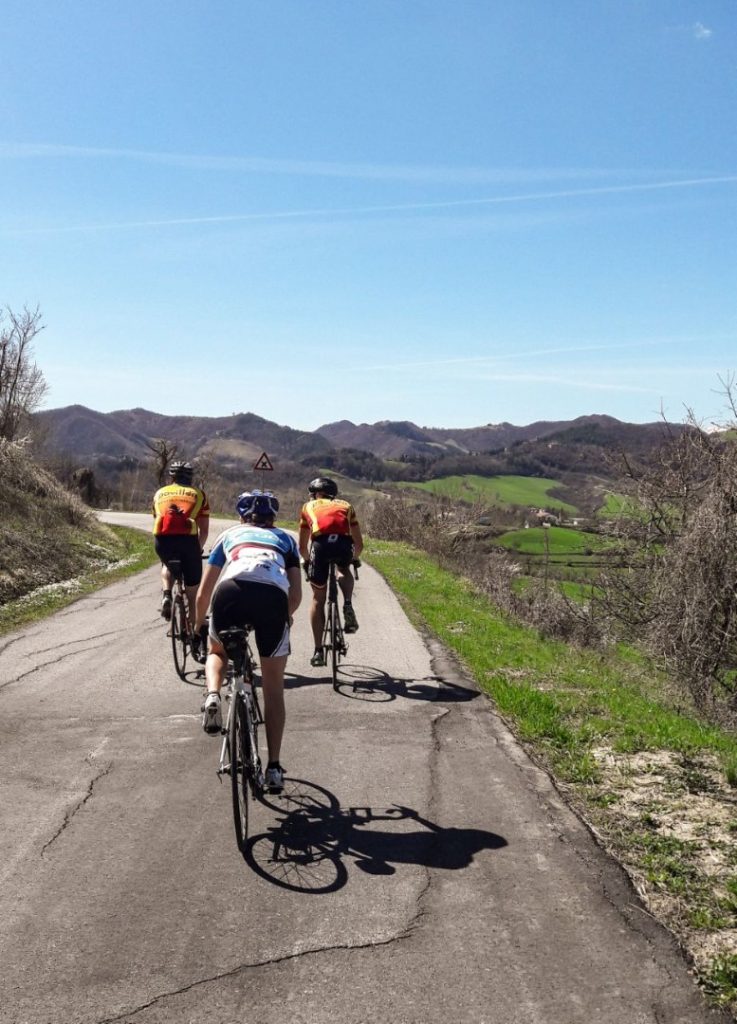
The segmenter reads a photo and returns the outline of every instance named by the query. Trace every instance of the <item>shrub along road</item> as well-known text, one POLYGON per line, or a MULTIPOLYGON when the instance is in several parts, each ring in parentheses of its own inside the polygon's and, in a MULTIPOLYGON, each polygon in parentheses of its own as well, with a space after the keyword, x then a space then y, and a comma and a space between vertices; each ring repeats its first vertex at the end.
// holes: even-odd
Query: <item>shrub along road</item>
POLYGON ((283 759, 289 773, 286 795, 254 808, 251 857, 245 862, 235 845, 229 791, 215 776, 219 744, 200 729, 201 679, 177 680, 158 607, 158 572, 155 568, 101 590, 42 622, 0 639, 0 773, 5 781, 0 822, 0 953, 0 1023, 42 1024, 259 1020, 263 1024, 466 1021, 490 1024, 690 1024, 727 1019, 706 1007, 674 943, 643 909, 620 869, 601 852, 541 771, 530 762, 484 699, 435 646, 423 643, 379 574, 366 567, 357 586, 355 604, 362 628, 351 640, 340 693, 334 693, 322 669, 311 669, 306 600, 298 612, 288 678, 288 720, 283 759))

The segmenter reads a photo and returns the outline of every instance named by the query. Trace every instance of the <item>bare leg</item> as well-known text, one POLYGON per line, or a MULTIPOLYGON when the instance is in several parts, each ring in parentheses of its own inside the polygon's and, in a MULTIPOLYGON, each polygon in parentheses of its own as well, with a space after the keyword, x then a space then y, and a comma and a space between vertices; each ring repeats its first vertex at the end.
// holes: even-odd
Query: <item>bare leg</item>
POLYGON ((275 657, 260 657, 262 686, 264 698, 264 709, 265 727, 268 750, 268 758, 270 762, 278 762, 279 758, 286 717, 284 699, 284 677, 287 660, 287 655, 275 657))
POLYGON ((172 575, 165 563, 162 563, 161 568, 161 574, 162 590, 167 591, 171 591, 172 587, 172 575))
POLYGON ((195 613, 196 603, 196 599, 198 588, 197 584, 194 586, 185 588, 187 609, 187 614, 188 624, 190 632, 193 632, 196 615, 195 613))
POLYGON ((221 689, 227 665, 227 655, 222 645, 210 637, 210 650, 206 661, 205 672, 208 693, 211 692, 219 693, 221 689))
POLYGON ((327 586, 317 587, 312 583, 313 598, 310 609, 310 620, 313 633, 314 643, 315 649, 322 647, 322 640, 325 622, 325 605, 327 590, 327 586))
POLYGON ((345 602, 350 603, 354 587, 354 576, 350 568, 342 569, 336 565, 338 581, 345 602))

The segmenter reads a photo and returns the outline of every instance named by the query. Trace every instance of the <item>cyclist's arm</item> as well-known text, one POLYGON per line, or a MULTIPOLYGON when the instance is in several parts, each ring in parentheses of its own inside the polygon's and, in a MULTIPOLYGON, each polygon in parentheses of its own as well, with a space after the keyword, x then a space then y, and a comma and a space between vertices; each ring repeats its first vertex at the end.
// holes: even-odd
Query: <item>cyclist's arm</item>
POLYGON ((287 569, 287 577, 289 582, 288 603, 288 612, 291 617, 299 606, 302 599, 302 587, 300 567, 298 566, 287 569))
POLYGON ((359 524, 356 522, 351 525, 351 535, 354 547, 354 558, 359 558, 363 548, 363 540, 359 524))
POLYGON ((196 614, 195 631, 199 631, 205 623, 205 621, 214 589, 221 571, 221 566, 208 563, 204 567, 202 579, 199 586, 196 599, 196 614))
POLYGON ((299 551, 300 555, 304 561, 308 561, 309 555, 310 527, 302 522, 299 529, 299 551))
POLYGON ((209 534, 209 517, 205 516, 206 517, 201 517, 197 520, 198 538, 200 549, 203 550, 209 534))

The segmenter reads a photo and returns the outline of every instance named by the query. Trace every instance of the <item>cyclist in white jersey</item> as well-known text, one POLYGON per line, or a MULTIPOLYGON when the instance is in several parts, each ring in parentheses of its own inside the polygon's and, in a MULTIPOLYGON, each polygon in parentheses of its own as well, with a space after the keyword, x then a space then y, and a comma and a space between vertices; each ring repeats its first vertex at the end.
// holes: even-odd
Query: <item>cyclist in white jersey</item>
POLYGON ((296 542, 291 535, 273 525, 280 504, 272 493, 255 490, 240 495, 235 506, 242 522, 221 534, 211 551, 197 595, 196 608, 196 630, 201 631, 210 608, 209 649, 205 670, 208 691, 203 710, 203 728, 207 733, 220 734, 222 723, 220 693, 227 664, 227 655, 218 635, 225 628, 252 625, 260 659, 264 704, 265 728, 269 755, 264 784, 273 793, 283 789, 283 770, 279 761, 285 722, 284 675, 289 651, 289 632, 293 614, 301 602, 300 558, 296 542))

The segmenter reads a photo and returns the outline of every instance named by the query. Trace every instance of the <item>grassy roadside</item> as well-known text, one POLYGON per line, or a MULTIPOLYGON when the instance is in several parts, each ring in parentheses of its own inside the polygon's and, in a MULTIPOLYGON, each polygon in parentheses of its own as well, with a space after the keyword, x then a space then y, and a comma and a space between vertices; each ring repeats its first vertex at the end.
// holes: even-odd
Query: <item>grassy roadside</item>
POLYGON ((679 698, 645 660, 631 650, 587 651, 543 639, 534 631, 504 617, 466 582, 443 570, 422 553, 404 544, 369 540, 364 551, 365 559, 385 576, 413 619, 422 622, 461 658, 482 689, 488 693, 514 732, 552 775, 602 843, 624 865, 648 908, 678 936, 709 999, 734 1011, 737 1006, 737 757, 737 737, 701 723, 679 704, 679 698))
POLYGON ((105 531, 105 537, 93 545, 86 541, 88 551, 87 568, 71 579, 40 587, 21 598, 7 602, 0 607, 0 635, 19 628, 53 613, 83 596, 108 584, 146 568, 158 561, 154 550, 151 535, 138 530, 110 525, 105 531))

